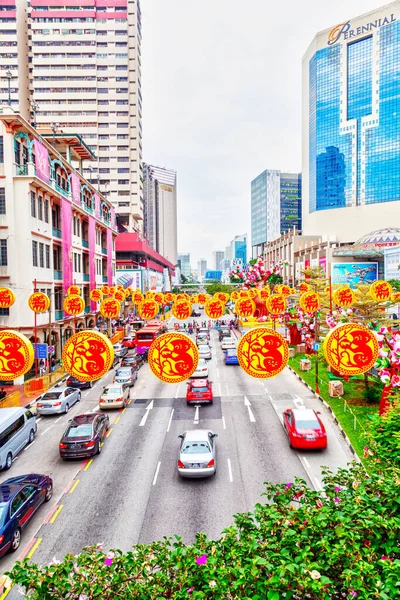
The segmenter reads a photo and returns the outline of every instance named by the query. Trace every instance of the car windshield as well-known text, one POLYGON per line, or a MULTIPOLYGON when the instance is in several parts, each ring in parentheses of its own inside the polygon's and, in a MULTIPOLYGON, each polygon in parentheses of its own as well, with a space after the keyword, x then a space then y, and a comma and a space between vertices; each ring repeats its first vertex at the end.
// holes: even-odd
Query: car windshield
POLYGON ((296 428, 299 429, 320 429, 320 425, 317 419, 309 418, 311 419, 304 419, 296 420, 296 428))
POLYGON ((208 387, 203 387, 195 386, 191 388, 191 391, 196 393, 199 392, 206 392, 208 391, 208 387))
POLYGON ((60 397, 62 394, 62 392, 49 392, 45 394, 42 399, 45 400, 52 400, 60 398, 60 397))
POLYGON ((207 441, 189 441, 185 442, 181 452, 184 454, 201 454, 210 453, 210 447, 207 441))
POLYGON ((119 387, 106 387, 103 392, 103 395, 113 395, 121 393, 121 388, 119 387))
POLYGON ((203 368, 207 367, 207 364, 205 360, 204 359, 200 359, 198 363, 197 371, 198 370, 199 370, 203 368))
POLYGON ((92 428, 91 424, 83 424, 79 425, 71 425, 68 429, 65 436, 66 438, 87 437, 91 436, 92 434, 92 428))
POLYGON ((131 369, 129 368, 130 369, 126 368, 128 369, 119 369, 116 374, 116 376, 130 376, 131 374, 131 369))
POLYGON ((199 352, 209 352, 209 350, 210 350, 208 345, 200 345, 198 348, 199 352))
POLYGON ((236 356, 236 350, 232 349, 231 349, 227 351, 226 355, 229 356, 234 356, 232 357, 236 356))

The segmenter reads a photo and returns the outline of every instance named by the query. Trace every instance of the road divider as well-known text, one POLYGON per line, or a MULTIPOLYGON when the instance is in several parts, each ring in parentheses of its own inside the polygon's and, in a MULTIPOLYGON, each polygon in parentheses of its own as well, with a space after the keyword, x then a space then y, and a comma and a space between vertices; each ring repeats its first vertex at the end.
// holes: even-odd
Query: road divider
POLYGON ((71 494, 73 493, 80 481, 79 479, 75 481, 72 487, 69 492, 71 494))
POLYGON ((61 506, 58 506, 56 511, 54 513, 52 517, 49 522, 51 523, 49 524, 53 524, 57 518, 61 511, 64 505, 59 505, 61 506))

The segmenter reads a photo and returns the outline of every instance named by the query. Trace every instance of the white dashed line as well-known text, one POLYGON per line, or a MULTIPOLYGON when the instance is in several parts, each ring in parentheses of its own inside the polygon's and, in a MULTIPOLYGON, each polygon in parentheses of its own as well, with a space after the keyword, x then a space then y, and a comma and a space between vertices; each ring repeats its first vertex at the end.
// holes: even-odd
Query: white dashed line
POLYGON ((53 426, 50 426, 42 432, 41 435, 43 435, 53 426))
POLYGON ((171 412, 170 418, 168 423, 167 432, 169 432, 172 420, 173 415, 174 413, 174 409, 172 409, 171 412))
POLYGON ((195 415, 193 423, 196 424, 200 423, 199 422, 199 410, 200 406, 198 404, 195 408, 195 415))
POLYGON ((37 418, 36 419, 36 423, 37 423, 43 418, 41 417, 37 418))
POLYGON ((304 462, 308 469, 309 467, 310 469, 310 465, 307 459, 305 459, 307 458, 303 456, 302 458, 304 462))
POLYGON ((229 458, 227 460, 228 465, 229 477, 230 482, 233 482, 233 477, 232 473, 231 462, 229 458))
POLYGON ((180 385, 182 384, 178 384, 178 387, 176 391, 175 398, 178 398, 180 389, 180 385))
POLYGON ((318 478, 316 477, 314 477, 314 479, 316 483, 318 489, 321 490, 323 489, 322 485, 318 478))
POLYGON ((225 417, 223 415, 222 417, 223 429, 226 429, 225 417))
POLYGON ((62 416, 60 416, 60 417, 56 419, 54 423, 57 423, 61 418, 62 420, 62 416))
POLYGON ((161 463, 159 460, 157 467, 155 475, 153 481, 153 485, 152 483, 153 487, 156 483, 157 478, 159 471, 161 463))
POLYGON ((84 391, 83 396, 87 396, 90 392, 90 390, 89 390, 85 392, 84 391))
POLYGON ((24 449, 25 450, 26 450, 32 446, 35 442, 35 439, 33 442, 27 445, 24 449))
POLYGON ((100 408, 98 404, 96 407, 92 408, 89 412, 97 412, 100 408))

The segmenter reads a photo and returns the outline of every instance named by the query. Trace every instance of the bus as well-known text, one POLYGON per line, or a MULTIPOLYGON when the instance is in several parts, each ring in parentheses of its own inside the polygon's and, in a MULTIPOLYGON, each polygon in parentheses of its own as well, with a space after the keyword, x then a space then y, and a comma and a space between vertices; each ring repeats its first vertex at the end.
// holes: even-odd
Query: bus
POLYGON ((147 349, 151 346, 152 342, 163 333, 166 331, 166 326, 165 322, 155 321, 149 321, 145 326, 136 332, 136 348, 138 353, 141 353, 140 349, 142 348, 147 349))

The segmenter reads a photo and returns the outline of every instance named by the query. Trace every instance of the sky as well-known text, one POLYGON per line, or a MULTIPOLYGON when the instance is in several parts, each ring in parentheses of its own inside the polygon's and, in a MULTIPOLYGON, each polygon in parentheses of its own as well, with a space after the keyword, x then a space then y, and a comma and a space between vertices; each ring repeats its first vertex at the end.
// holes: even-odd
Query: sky
POLYGON ((336 0, 332 2, 317 0, 288 0, 284 2, 261 0, 141 0, 143 33, 142 53, 143 127, 144 160, 148 163, 176 170, 178 179, 178 252, 190 252, 192 268, 197 268, 197 261, 204 256, 212 269, 212 251, 225 249, 235 235, 248 234, 248 249, 250 249, 250 181, 265 169, 301 172, 301 80, 302 58, 316 33, 375 9, 385 4, 384 0, 336 0))

